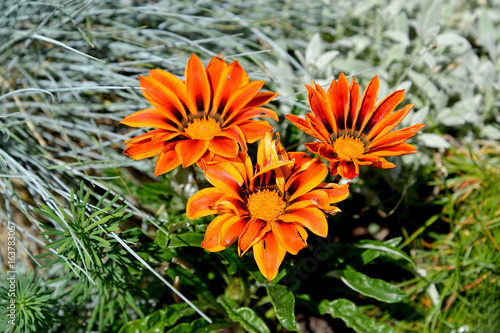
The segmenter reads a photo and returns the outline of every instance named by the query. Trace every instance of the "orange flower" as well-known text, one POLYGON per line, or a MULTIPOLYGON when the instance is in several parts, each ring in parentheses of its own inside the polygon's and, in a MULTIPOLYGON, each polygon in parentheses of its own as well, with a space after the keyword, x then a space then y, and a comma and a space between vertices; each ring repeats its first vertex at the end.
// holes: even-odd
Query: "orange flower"
POLYGON ((240 256, 252 247, 255 259, 262 274, 269 280, 275 278, 286 252, 295 254, 307 245, 306 241, 308 236, 306 229, 324 238, 329 230, 325 213, 335 214, 341 211, 336 207, 330 205, 348 197, 348 184, 344 185, 321 183, 329 171, 319 158, 314 159, 303 153, 286 153, 279 140, 271 141, 272 134, 268 133, 260 142, 257 154, 257 164, 254 171, 249 155, 245 153, 239 153, 237 157, 226 159, 216 157, 204 167, 205 176, 214 187, 201 190, 190 198, 187 205, 187 217, 193 219, 213 214, 220 214, 208 225, 202 247, 212 252, 224 250, 238 239, 238 249, 240 256))
POLYGON ((125 118, 121 123, 134 127, 151 127, 158 128, 129 140, 124 153, 136 160, 159 155, 155 167, 155 176, 168 172, 181 164, 186 167, 195 163, 208 154, 234 158, 239 153, 238 144, 244 152, 248 141, 252 143, 263 137, 272 127, 265 121, 251 120, 255 117, 266 117, 278 120, 276 113, 260 106, 272 100, 278 94, 271 92, 259 92, 265 81, 250 81, 247 74, 237 61, 227 65, 224 60, 213 57, 206 69, 197 56, 193 54, 188 61, 185 72, 185 81, 182 81, 170 73, 162 70, 151 70, 149 76, 139 78, 142 93, 153 107, 135 113, 125 118))
POLYGON ((313 114, 307 114, 305 120, 293 115, 286 115, 287 119, 301 130, 319 140, 321 142, 306 143, 307 149, 313 153, 318 154, 330 162, 330 168, 332 175, 338 174, 344 178, 351 179, 359 176, 359 165, 372 165, 379 168, 386 169, 395 168, 394 164, 386 160, 383 156, 393 156, 409 154, 418 152, 414 146, 404 142, 425 126, 423 123, 391 132, 403 119, 413 107, 412 103, 395 112, 391 112, 404 99, 404 90, 395 91, 375 105, 379 84, 377 76, 373 78, 360 99, 359 94, 359 87, 353 78, 350 87, 345 76, 341 73, 338 81, 333 80, 327 93, 319 85, 307 86, 309 102, 313 114))

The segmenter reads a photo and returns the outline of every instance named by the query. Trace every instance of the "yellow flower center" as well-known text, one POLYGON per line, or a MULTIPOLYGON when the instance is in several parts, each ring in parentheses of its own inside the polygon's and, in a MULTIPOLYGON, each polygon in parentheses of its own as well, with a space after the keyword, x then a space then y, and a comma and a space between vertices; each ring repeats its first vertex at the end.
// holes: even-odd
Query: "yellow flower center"
POLYGON ((355 138, 345 135, 337 138, 333 143, 333 147, 339 158, 346 160, 350 160, 355 159, 363 154, 365 150, 365 147, 363 143, 359 138, 355 138))
POLYGON ((211 140, 217 134, 222 131, 220 124, 215 119, 208 117, 204 117, 202 118, 196 118, 193 122, 189 123, 185 129, 185 132, 190 135, 192 139, 205 140, 211 140))
POLYGON ((265 190, 250 194, 247 204, 247 208, 250 214, 253 218, 269 222, 275 221, 279 216, 283 214, 285 209, 286 205, 281 196, 275 191, 265 190))

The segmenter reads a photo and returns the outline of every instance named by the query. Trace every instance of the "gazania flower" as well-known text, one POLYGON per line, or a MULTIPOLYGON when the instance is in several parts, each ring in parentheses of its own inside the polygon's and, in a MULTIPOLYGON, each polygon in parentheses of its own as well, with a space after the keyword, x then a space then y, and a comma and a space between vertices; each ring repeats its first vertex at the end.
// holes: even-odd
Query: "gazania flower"
POLYGON ((344 178, 351 179, 359 176, 359 165, 372 165, 379 168, 386 169, 395 168, 394 164, 386 160, 383 156, 392 156, 409 154, 417 152, 414 146, 405 142, 426 125, 418 124, 398 130, 392 131, 412 109, 413 105, 406 105, 403 109, 393 112, 396 106, 404 99, 404 90, 395 91, 375 105, 379 84, 376 75, 371 81, 360 99, 359 94, 359 87, 353 78, 350 87, 345 76, 341 73, 338 81, 333 80, 327 93, 319 85, 307 86, 309 102, 313 114, 307 114, 305 120, 293 115, 286 116, 293 124, 306 133, 320 141, 306 144, 307 149, 313 153, 318 154, 330 162, 330 168, 332 175, 338 174, 344 178))
POLYGON ((253 143, 273 128, 265 121, 251 120, 256 117, 265 117, 279 120, 273 111, 259 107, 275 98, 278 94, 271 92, 259 92, 265 81, 250 81, 247 74, 237 61, 227 65, 224 60, 213 57, 206 69, 194 53, 188 61, 185 73, 185 81, 182 81, 170 73, 162 70, 151 70, 149 76, 139 78, 143 94, 153 107, 135 113, 125 118, 121 123, 133 127, 152 127, 156 129, 128 140, 128 144, 124 153, 136 160, 159 155, 155 167, 155 176, 168 172, 181 164, 184 168, 197 162, 203 157, 210 154, 226 157, 236 157, 239 151, 238 144, 245 152, 247 142, 253 143))
POLYGON ((286 252, 295 254, 307 245, 307 229, 324 238, 329 230, 325 213, 335 214, 341 210, 331 205, 348 197, 348 185, 329 184, 321 183, 329 171, 319 158, 313 159, 303 153, 286 153, 279 141, 271 141, 271 133, 268 133, 259 145, 255 170, 248 154, 240 152, 237 157, 228 159, 216 157, 204 167, 205 176, 214 187, 203 189, 190 198, 187 205, 187 217, 193 219, 214 214, 219 215, 208 225, 202 247, 212 252, 224 250, 238 239, 238 249, 240 256, 252 248, 255 259, 261 272, 268 280, 272 280, 277 274, 286 252))

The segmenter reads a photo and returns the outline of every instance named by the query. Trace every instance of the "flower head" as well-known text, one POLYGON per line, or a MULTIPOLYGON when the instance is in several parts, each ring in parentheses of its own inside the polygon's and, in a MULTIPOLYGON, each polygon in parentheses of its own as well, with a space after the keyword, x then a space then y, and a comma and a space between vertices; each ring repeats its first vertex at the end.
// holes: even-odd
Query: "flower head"
POLYGON ((159 155, 155 167, 155 176, 168 172, 181 164, 184 168, 197 162, 203 157, 216 155, 226 157, 236 157, 240 146, 242 151, 246 151, 247 142, 253 143, 273 128, 265 121, 251 120, 256 117, 278 119, 274 112, 260 106, 272 100, 278 94, 271 92, 259 92, 265 81, 250 81, 247 74, 237 61, 227 65, 224 60, 214 56, 206 68, 194 53, 188 61, 185 72, 185 82, 170 73, 162 70, 151 70, 149 76, 139 78, 142 93, 153 107, 135 113, 125 118, 121 123, 133 127, 152 127, 156 129, 128 140, 128 144, 124 153, 137 160, 159 155))
POLYGON ((286 116, 293 124, 306 133, 320 141, 306 144, 307 149, 313 153, 318 154, 330 162, 330 168, 332 175, 338 174, 344 178, 351 179, 359 176, 359 165, 371 165, 387 170, 396 166, 387 160, 382 156, 392 156, 409 154, 417 152, 414 146, 405 142, 426 125, 418 124, 398 130, 392 131, 404 118, 414 105, 406 105, 403 109, 393 112, 396 106, 404 99, 404 90, 395 91, 376 104, 379 82, 376 76, 370 81, 360 100, 359 87, 353 77, 350 87, 345 76, 341 73, 338 81, 333 80, 330 87, 326 93, 320 85, 307 86, 309 102, 313 114, 307 114, 305 120, 293 115, 286 116))
POLYGON ((306 229, 324 238, 329 230, 325 212, 332 214, 340 212, 339 208, 330 205, 348 197, 348 184, 344 185, 321 183, 329 171, 319 158, 314 159, 303 153, 287 153, 278 140, 272 141, 270 132, 260 142, 257 154, 257 162, 255 169, 248 154, 241 152, 234 158, 225 158, 216 157, 204 167, 205 176, 214 187, 203 189, 192 196, 187 203, 187 217, 193 219, 214 214, 219 215, 208 225, 202 247, 212 252, 224 250, 238 239, 238 250, 241 256, 251 248, 261 273, 270 281, 276 276, 286 253, 295 254, 307 245, 306 241, 308 236, 306 229))

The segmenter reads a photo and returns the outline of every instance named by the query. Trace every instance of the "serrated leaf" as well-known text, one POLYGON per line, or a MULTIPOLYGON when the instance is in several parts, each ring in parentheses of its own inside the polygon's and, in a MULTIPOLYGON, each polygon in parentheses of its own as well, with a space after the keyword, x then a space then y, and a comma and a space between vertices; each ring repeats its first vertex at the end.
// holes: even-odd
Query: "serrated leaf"
POLYGON ((247 307, 238 307, 238 304, 234 301, 228 298, 223 296, 219 296, 216 301, 223 306, 227 313, 230 319, 241 324, 243 328, 249 332, 263 333, 270 332, 269 328, 267 326, 263 320, 251 309, 247 307))
POLYGON ((348 265, 347 268, 341 271, 341 278, 344 283, 352 289, 366 296, 388 303, 393 303, 401 301, 406 295, 400 288, 385 281, 380 279, 372 278, 362 273, 358 272, 348 265))
POLYGON ((445 140, 442 136, 432 133, 422 133, 417 136, 417 138, 418 142, 422 145, 427 147, 434 148, 449 148, 450 146, 449 142, 445 140))
POLYGON ((354 303, 346 299, 338 299, 333 301, 323 300, 318 307, 320 314, 330 313, 333 318, 340 318, 345 322, 347 326, 353 329, 357 332, 370 333, 395 333, 395 330, 391 327, 383 323, 376 322, 374 318, 370 318, 359 311, 354 303))
POLYGON ((294 310, 295 300, 293 292, 289 290, 286 286, 276 284, 276 285, 267 286, 267 292, 270 298, 275 310, 276 316, 284 328, 292 331, 296 331, 296 322, 294 310))

